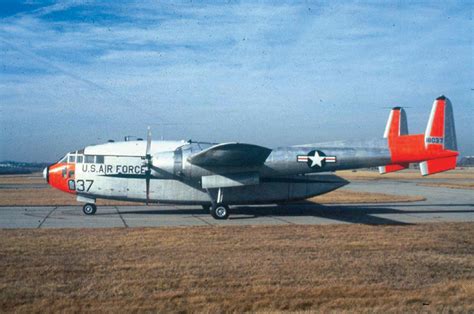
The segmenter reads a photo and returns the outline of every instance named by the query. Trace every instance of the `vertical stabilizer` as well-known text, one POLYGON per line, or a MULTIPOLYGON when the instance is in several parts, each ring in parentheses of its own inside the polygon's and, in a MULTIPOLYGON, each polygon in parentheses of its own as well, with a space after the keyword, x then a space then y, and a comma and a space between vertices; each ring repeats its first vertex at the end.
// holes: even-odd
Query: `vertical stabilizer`
POLYGON ((408 134, 408 130, 407 119, 406 114, 404 109, 400 107, 394 107, 391 111, 387 122, 384 134, 384 138, 390 138, 408 134))
POLYGON ((446 149, 448 150, 457 151, 457 143, 455 131, 455 127, 452 106, 448 98, 444 96, 439 96, 434 102, 425 133, 425 148, 430 149, 442 150, 446 149))

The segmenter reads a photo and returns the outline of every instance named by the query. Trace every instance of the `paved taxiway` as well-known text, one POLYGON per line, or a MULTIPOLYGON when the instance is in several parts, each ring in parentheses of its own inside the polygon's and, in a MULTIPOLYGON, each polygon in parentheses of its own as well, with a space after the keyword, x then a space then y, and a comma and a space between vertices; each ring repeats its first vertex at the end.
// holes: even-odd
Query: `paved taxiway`
POLYGON ((382 180, 378 181, 356 181, 343 188, 348 190, 407 195, 423 195, 427 200, 422 202, 402 203, 321 205, 310 203, 301 204, 261 206, 242 206, 232 207, 230 220, 222 221, 215 220, 198 206, 179 206, 171 205, 141 206, 103 206, 98 208, 96 216, 86 216, 82 213, 81 206, 27 207, 29 206, 0 207, 0 228, 89 228, 112 227, 151 227, 174 226, 223 225, 272 225, 295 224, 324 224, 347 223, 378 224, 404 224, 451 221, 474 221, 474 194, 472 190, 419 186, 413 181, 401 181, 382 180))

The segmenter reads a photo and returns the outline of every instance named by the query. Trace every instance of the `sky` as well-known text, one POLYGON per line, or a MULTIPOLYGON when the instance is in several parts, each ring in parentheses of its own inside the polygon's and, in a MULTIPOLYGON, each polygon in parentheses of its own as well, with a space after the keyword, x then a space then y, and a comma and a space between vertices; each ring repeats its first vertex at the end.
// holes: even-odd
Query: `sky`
POLYGON ((382 137, 390 107, 406 106, 410 133, 424 133, 434 98, 444 94, 453 102, 460 155, 474 155, 473 64, 473 1, 371 1, 367 2, 329 1, 208 2, 194 1, 23 1, 1 0, 0 5, 0 160, 33 161, 55 161, 67 152, 111 139, 120 140, 127 134, 145 138, 147 126, 151 127, 154 139, 187 139, 217 142, 239 141, 272 147, 339 140, 356 140, 382 137))

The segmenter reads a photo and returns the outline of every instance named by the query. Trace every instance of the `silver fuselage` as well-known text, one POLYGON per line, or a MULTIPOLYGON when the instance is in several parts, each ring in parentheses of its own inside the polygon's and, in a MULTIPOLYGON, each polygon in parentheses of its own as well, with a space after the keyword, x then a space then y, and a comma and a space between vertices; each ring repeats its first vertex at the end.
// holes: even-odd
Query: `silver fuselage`
MULTIPOLYGON (((150 182, 149 202, 192 204, 208 204, 211 197, 216 197, 219 188, 223 202, 229 204, 275 203, 303 199, 326 193, 346 185, 348 182, 330 173, 337 170, 382 166, 390 163, 390 153, 385 140, 366 142, 347 147, 347 143, 335 143, 274 148, 263 165, 250 167, 200 167, 189 162, 188 157, 212 146, 212 143, 176 141, 152 141, 151 148, 153 163, 150 182), (308 159, 316 150, 326 161, 308 159)), ((145 141, 131 141, 89 146, 82 150, 67 154, 66 161, 75 163, 75 169, 70 186, 78 196, 78 200, 86 202, 100 198, 144 202, 146 198, 146 187, 144 159, 145 141)))

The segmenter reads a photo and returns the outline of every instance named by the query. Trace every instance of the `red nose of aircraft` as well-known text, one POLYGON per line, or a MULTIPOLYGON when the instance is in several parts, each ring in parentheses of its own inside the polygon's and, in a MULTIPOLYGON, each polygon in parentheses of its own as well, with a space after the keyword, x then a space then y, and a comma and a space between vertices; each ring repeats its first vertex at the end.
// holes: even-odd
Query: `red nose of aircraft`
POLYGON ((47 167, 43 170, 43 177, 47 180, 48 184, 55 188, 63 191, 69 193, 74 194, 76 193, 75 188, 74 176, 75 172, 75 162, 67 162, 64 157, 62 160, 54 164, 47 167))

